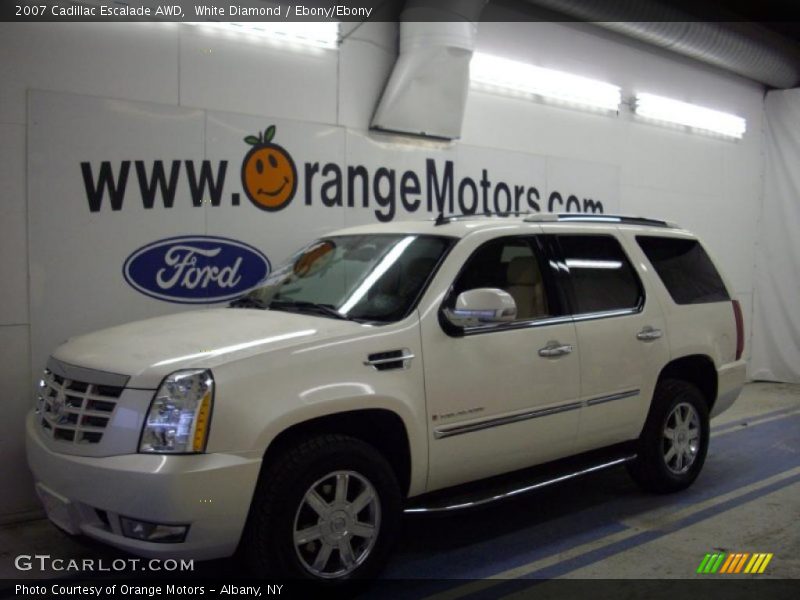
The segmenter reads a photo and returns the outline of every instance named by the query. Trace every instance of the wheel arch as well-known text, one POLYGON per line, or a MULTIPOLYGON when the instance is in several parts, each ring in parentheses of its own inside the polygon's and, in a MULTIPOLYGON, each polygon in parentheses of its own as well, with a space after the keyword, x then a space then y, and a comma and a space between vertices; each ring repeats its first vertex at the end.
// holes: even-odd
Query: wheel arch
POLYGON ((388 461, 394 472, 404 496, 408 494, 411 485, 412 467, 411 446, 405 422, 396 412, 385 408, 367 408, 342 411, 312 418, 295 423, 284 429, 271 440, 264 453, 262 470, 274 460, 285 450, 299 440, 310 436, 334 433, 350 436, 372 445, 388 461))
POLYGON ((707 355, 695 354, 681 357, 671 360, 661 371, 658 378, 659 382, 666 379, 676 379, 686 381, 696 386, 704 396, 710 413, 717 398, 718 390, 718 374, 714 361, 707 355))

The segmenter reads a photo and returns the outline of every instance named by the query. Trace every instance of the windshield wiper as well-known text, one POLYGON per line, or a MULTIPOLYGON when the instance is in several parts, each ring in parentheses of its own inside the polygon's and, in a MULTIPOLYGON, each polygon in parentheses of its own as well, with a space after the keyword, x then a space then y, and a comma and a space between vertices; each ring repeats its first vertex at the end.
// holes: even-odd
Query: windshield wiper
POLYGON ((267 309, 267 304, 258 298, 251 296, 245 295, 230 302, 228 306, 231 308, 254 308, 263 310, 267 309))
POLYGON ((302 311, 305 310, 320 313, 324 315, 343 320, 352 320, 352 319, 336 310, 332 305, 316 303, 307 301, 291 300, 273 300, 267 308, 281 310, 291 310, 293 309, 302 311))

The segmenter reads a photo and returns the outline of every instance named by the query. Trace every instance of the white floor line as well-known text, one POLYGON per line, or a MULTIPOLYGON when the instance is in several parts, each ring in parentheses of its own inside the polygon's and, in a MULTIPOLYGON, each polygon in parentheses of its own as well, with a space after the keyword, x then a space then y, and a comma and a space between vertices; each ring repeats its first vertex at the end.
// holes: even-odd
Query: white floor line
POLYGON ((753 417, 740 419, 733 422, 741 425, 738 427, 732 427, 724 431, 718 432, 711 431, 711 438, 712 438, 743 430, 750 427, 790 417, 795 415, 800 414, 800 409, 798 409, 790 412, 763 418, 753 417))
MULTIPOLYGON (((600 539, 577 546, 559 554, 540 559, 496 574, 487 579, 466 584, 429 597, 430 600, 451 600, 490 588, 501 583, 505 580, 519 578, 534 572, 598 549, 638 535, 649 530, 640 528, 614 533, 600 539)), ((723 495, 714 497, 671 514, 659 518, 657 529, 662 529, 700 512, 800 474, 800 466, 768 478, 737 489, 723 495)))

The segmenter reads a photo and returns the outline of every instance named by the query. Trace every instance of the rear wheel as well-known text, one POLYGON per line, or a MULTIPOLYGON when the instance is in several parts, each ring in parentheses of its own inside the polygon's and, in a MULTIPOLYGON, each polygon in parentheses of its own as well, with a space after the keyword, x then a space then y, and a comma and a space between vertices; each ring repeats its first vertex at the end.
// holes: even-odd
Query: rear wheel
POLYGON ((362 441, 342 435, 321 435, 299 442, 286 450, 263 471, 257 487, 243 539, 243 548, 249 567, 257 574, 267 573, 276 577, 304 578, 325 582, 333 582, 374 576, 383 565, 397 536, 401 512, 401 494, 396 478, 389 464, 377 450, 362 441))
POLYGON ((639 439, 637 459, 630 463, 628 469, 633 479, 645 490, 661 493, 669 493, 684 489, 693 483, 701 471, 706 456, 709 439, 709 420, 707 403, 701 392, 692 384, 681 380, 665 379, 657 384, 650 413, 639 439))

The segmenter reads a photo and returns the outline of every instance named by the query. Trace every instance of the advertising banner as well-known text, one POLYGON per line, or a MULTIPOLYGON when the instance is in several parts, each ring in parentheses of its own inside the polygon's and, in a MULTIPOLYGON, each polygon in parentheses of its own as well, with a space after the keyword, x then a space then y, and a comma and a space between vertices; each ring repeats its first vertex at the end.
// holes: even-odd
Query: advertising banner
POLYGON ((33 90, 29 96, 28 167, 29 246, 33 367, 36 374, 53 348, 70 336, 132 320, 205 306, 221 306, 257 284, 290 253, 308 241, 345 226, 413 219, 430 219, 440 214, 499 212, 618 212, 619 167, 491 148, 387 136, 330 125, 33 90))

